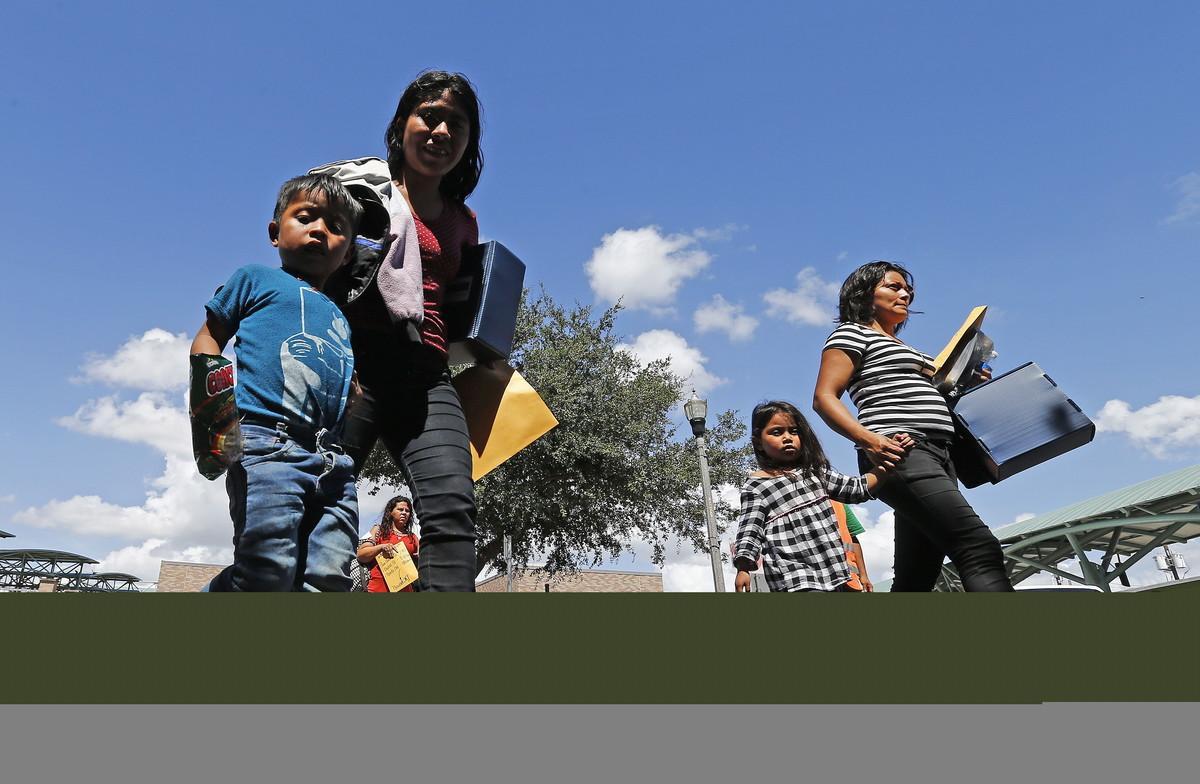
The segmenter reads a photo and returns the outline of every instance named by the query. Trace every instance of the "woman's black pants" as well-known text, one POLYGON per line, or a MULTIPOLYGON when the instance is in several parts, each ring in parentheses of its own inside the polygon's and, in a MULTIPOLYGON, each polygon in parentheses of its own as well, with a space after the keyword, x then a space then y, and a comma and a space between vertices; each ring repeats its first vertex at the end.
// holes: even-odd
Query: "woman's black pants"
MULTIPOLYGON (((922 439, 884 481, 875 488, 874 495, 895 510, 895 573, 891 590, 895 592, 920 592, 932 590, 939 575, 944 558, 948 556, 955 566, 966 591, 1013 591, 1005 567, 1001 546, 993 533, 973 510, 960 491, 950 453, 950 441, 938 439, 922 439)), ((864 472, 871 468, 870 461, 860 451, 859 464, 864 472)))
POLYGON ((382 440, 394 462, 400 467, 414 498, 415 513, 420 526, 419 587, 422 591, 473 591, 475 576, 476 509, 471 475, 472 463, 465 418, 444 359, 439 353, 422 346, 397 346, 390 340, 355 335, 354 350, 362 395, 347 411, 343 442, 359 473, 378 438, 382 440))

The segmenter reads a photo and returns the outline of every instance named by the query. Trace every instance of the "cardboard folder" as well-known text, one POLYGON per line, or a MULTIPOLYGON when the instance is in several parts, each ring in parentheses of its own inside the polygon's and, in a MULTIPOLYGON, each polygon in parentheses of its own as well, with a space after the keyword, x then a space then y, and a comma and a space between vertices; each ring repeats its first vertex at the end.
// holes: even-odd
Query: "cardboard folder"
POLYGON ((381 554, 375 559, 390 592, 398 592, 418 579, 418 570, 404 543, 400 543, 395 546, 393 557, 388 558, 381 554))
POLYGON ((991 341, 983 335, 980 328, 987 310, 987 306, 979 306, 974 308, 947 344, 934 360, 934 371, 932 382, 939 392, 950 394, 964 376, 982 357, 975 356, 991 348, 991 341), (977 346, 981 342, 985 345, 977 346))
POLYGON ((491 365, 476 365, 457 375, 452 381, 460 397, 466 418, 473 461, 472 478, 477 481, 555 427, 559 422, 537 393, 517 371, 502 362, 491 365))

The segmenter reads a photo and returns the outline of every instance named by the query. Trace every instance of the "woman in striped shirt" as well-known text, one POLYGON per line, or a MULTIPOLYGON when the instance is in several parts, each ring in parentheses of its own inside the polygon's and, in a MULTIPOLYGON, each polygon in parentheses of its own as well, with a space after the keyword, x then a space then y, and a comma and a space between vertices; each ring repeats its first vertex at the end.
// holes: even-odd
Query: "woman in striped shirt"
POLYGON ((874 494, 895 510, 895 574, 892 591, 928 591, 933 588, 946 555, 952 560, 967 591, 1012 591, 999 542, 961 494, 949 452, 955 429, 947 404, 930 380, 934 371, 932 358, 904 344, 896 336, 908 318, 914 292, 911 274, 900 265, 878 260, 862 266, 847 278, 840 291, 838 327, 826 340, 814 396, 814 408, 830 427, 856 444, 862 469, 902 460, 874 494), (847 390, 859 413, 856 418, 840 399, 847 390), (917 443, 905 457, 901 436, 908 435, 917 443))

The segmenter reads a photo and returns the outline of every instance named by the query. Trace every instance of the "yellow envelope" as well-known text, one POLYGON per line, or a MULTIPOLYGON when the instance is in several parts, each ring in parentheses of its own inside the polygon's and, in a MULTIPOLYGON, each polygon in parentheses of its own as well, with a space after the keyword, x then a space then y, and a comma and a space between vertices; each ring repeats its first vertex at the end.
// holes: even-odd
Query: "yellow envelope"
POLYGON ((934 360, 935 373, 940 372, 943 366, 950 360, 957 350, 971 334, 979 329, 987 310, 987 305, 975 307, 945 347, 934 360))
POLYGON ((390 592, 398 592, 418 579, 418 571, 405 545, 401 542, 395 545, 394 555, 390 558, 386 557, 381 554, 375 559, 388 587, 390 592))
POLYGON ((494 366, 476 365, 457 375, 452 381, 459 395, 467 422, 473 463, 472 478, 477 481, 555 427, 558 421, 536 392, 517 371, 502 362, 494 366))

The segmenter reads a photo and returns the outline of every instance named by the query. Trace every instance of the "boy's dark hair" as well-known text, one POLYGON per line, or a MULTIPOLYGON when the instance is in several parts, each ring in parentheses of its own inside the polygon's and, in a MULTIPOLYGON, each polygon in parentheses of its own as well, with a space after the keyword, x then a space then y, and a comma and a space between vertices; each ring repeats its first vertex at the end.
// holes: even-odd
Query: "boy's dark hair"
POLYGON ((789 402, 775 400, 759 404, 753 410, 751 418, 751 440, 758 466, 763 469, 795 469, 816 477, 830 465, 820 443, 808 422, 798 408, 789 402), (793 465, 781 464, 767 456, 762 448, 761 439, 763 431, 771 419, 778 413, 784 413, 792 418, 799 432, 799 444, 797 460, 793 465))
POLYGON ((447 91, 459 98, 470 124, 468 143, 462 158, 456 166, 442 178, 439 189, 444 198, 462 205, 477 186, 483 166, 483 156, 480 146, 481 130, 479 101, 473 86, 464 74, 435 70, 428 70, 419 74, 401 96, 394 116, 385 132, 385 143, 390 174, 395 181, 400 179, 404 163, 403 142, 405 124, 416 107, 425 102, 435 100, 447 91))
POLYGON ((410 513, 408 525, 408 530, 411 531, 413 512, 413 506, 411 500, 407 497, 402 495, 398 495, 389 500, 383 511, 379 528, 379 538, 382 539, 388 537, 395 526, 390 515, 395 507, 401 503, 407 505, 410 513))
MULTIPOLYGON (((847 277, 840 290, 838 324, 850 323, 868 325, 874 320, 874 291, 888 272, 897 272, 905 279, 910 291, 910 303, 915 300, 915 291, 912 275, 903 266, 889 261, 878 260, 862 265, 847 277)), ((906 322, 902 322, 896 329, 898 333, 906 322)))
POLYGON ((350 224, 348 234, 352 237, 362 217, 363 207, 338 179, 328 174, 307 174, 287 180, 280 188, 272 220, 278 223, 288 206, 298 197, 305 194, 318 194, 324 197, 329 205, 335 210, 344 214, 350 224))

